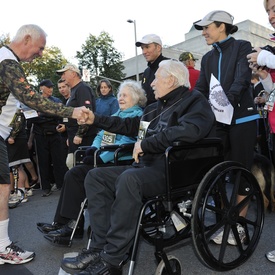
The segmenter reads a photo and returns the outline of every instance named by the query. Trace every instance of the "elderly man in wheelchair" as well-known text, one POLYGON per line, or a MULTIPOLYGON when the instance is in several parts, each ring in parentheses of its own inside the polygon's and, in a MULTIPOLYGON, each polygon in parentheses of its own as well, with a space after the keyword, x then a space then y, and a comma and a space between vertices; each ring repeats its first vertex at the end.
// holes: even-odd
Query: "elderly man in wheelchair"
POLYGON ((186 67, 180 62, 173 60, 165 60, 160 63, 152 84, 157 102, 146 107, 142 117, 122 119, 115 117, 96 116, 90 111, 88 122, 109 131, 124 134, 138 134, 139 140, 135 143, 133 151, 134 162, 131 166, 102 167, 91 170, 87 175, 84 182, 88 204, 88 210, 92 232, 90 246, 77 256, 62 259, 61 268, 71 274, 122 274, 123 266, 131 254, 129 274, 132 274, 140 231, 147 240, 156 245, 156 257, 159 264, 156 274, 181 274, 180 264, 178 260, 165 254, 162 247, 177 243, 181 239, 192 236, 194 241, 196 253, 202 262, 211 268, 219 270, 229 270, 244 262, 252 253, 258 241, 262 226, 262 197, 256 181, 247 170, 237 163, 231 162, 223 162, 221 143, 215 139, 208 141, 204 138, 215 137, 215 117, 205 97, 197 91, 189 91, 189 76, 186 67), (235 235, 238 258, 229 259, 225 258, 229 233, 235 235), (244 180, 250 183, 252 192, 240 203, 235 202, 240 184, 244 180), (241 218, 239 212, 253 201, 257 203, 256 215, 249 218, 241 218), (222 245, 210 247, 210 237, 220 230, 224 229, 222 245), (237 222, 243 222, 248 243, 245 248, 238 235, 237 222), (186 183, 182 177, 178 178, 181 168, 189 174, 185 181, 192 179, 192 183, 186 183), (225 179, 228 173, 235 184, 227 183, 225 179), (179 159, 190 159, 185 163, 176 164, 179 159), (252 230, 248 227, 245 223, 252 224, 252 230), (149 222, 143 227, 143 221, 149 222), (177 147, 184 150, 177 151, 177 147), (171 180, 177 182, 171 184, 171 180))

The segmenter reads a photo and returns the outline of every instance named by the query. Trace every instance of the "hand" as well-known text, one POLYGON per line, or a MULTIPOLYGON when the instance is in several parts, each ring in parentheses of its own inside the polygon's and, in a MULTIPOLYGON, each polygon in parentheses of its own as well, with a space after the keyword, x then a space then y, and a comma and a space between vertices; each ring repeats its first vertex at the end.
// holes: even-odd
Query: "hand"
POLYGON ((258 65, 254 63, 250 63, 249 66, 249 67, 252 71, 254 73, 258 74, 259 76, 262 80, 266 78, 268 76, 269 72, 267 71, 267 67, 258 66, 258 65))
POLYGON ((14 144, 15 142, 14 138, 10 137, 8 139, 8 143, 10 144, 14 144))
POLYGON ((264 104, 266 102, 266 98, 264 97, 255 97, 254 99, 254 103, 257 104, 264 104))
POLYGON ((86 124, 93 124, 94 122, 95 115, 94 115, 93 111, 89 110, 88 111, 87 113, 88 117, 86 121, 86 124))
POLYGON ((86 124, 87 118, 88 120, 89 113, 89 109, 88 109, 84 106, 80 107, 78 107, 74 108, 73 115, 72 113, 72 118, 77 119, 78 124, 86 124))
POLYGON ((56 131, 60 133, 67 131, 66 130, 65 124, 60 124, 56 127, 56 131))
POLYGON ((139 163, 139 156, 143 155, 143 151, 141 147, 141 140, 138 140, 135 144, 133 151, 132 157, 133 157, 136 163, 139 163))
POLYGON ((80 145, 82 142, 82 138, 78 136, 75 136, 73 140, 73 143, 77 145, 80 145))
POLYGON ((262 49, 258 47, 259 48, 254 48, 253 51, 255 51, 247 55, 248 62, 250 63, 251 66, 251 62, 253 64, 257 64, 257 59, 259 54, 262 50, 262 49))

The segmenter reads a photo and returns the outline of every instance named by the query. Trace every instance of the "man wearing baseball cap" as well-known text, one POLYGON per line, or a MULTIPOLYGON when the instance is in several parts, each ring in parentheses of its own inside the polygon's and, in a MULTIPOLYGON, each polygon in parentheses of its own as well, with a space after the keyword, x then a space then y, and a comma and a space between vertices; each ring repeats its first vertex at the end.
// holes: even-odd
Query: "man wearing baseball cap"
POLYGON ((200 71, 196 69, 195 68, 195 62, 199 59, 194 58, 193 54, 190 52, 184 52, 180 55, 179 60, 179 61, 183 62, 188 69, 189 73, 190 89, 192 91, 195 85, 197 80, 198 80, 200 73, 200 71))
MULTIPOLYGON (((56 71, 57 74, 61 76, 61 78, 71 89, 71 95, 66 104, 66 106, 84 106, 91 110, 95 112, 95 97, 92 88, 81 79, 81 73, 79 69, 76 65, 68 63, 61 69, 56 71)), ((79 146, 89 146, 92 144, 93 140, 97 133, 97 128, 92 125, 79 125, 75 119, 70 119, 63 118, 63 122, 66 126, 68 135, 68 153, 66 163, 69 169, 73 167, 73 153, 77 150, 79 146)))
POLYGON ((152 90, 151 84, 153 81, 155 77, 155 73, 158 68, 159 63, 163 60, 169 59, 162 55, 162 42, 159 36, 155 34, 149 34, 147 35, 146 35, 136 42, 136 47, 141 47, 142 51, 142 53, 147 62, 147 68, 144 70, 142 80, 142 88, 145 90, 147 98, 147 105, 148 105, 156 101, 153 89, 152 90))
MULTIPOLYGON (((42 197, 47 197, 52 194, 51 185, 53 179, 49 176, 53 174, 54 178, 56 187, 60 190, 62 186, 64 176, 67 170, 66 163, 62 161, 61 154, 62 156, 61 138, 60 134, 55 130, 60 121, 60 118, 56 116, 51 116, 41 112, 39 112, 37 117, 32 118, 29 120, 33 126, 31 132, 34 136, 40 176, 42 189, 43 191, 42 197), (53 167, 53 173, 51 171, 51 167, 53 167)), ((41 93, 43 97, 53 102, 58 103, 63 103, 60 99, 52 95, 54 86, 53 82, 49 79, 43 79, 39 84, 39 88, 41 93)))

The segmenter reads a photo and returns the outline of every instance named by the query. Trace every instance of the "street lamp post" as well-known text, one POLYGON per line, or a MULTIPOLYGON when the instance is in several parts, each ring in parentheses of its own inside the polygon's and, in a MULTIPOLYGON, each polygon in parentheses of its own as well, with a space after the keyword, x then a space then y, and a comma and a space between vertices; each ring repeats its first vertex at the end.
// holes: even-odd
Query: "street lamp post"
MULTIPOLYGON (((139 77, 138 62, 138 58, 137 49, 136 45, 135 45, 135 49, 136 63, 136 81, 139 81, 139 77)), ((136 29, 136 21, 134 20, 128 19, 127 22, 129 23, 133 23, 134 25, 134 30, 135 40, 135 44, 136 44, 137 40, 136 29)))

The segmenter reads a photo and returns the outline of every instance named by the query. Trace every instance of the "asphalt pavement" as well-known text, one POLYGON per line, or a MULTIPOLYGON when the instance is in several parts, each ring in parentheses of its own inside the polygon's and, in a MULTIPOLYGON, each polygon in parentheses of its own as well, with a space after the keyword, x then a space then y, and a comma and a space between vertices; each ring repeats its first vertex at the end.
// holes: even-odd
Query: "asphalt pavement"
MULTIPOLYGON (((71 247, 64 246, 60 247, 51 245, 43 236, 43 235, 36 227, 36 222, 52 222, 57 204, 59 195, 58 191, 47 197, 41 197, 42 191, 37 189, 32 197, 30 197, 28 202, 23 203, 14 209, 10 209, 10 225, 9 230, 11 240, 15 242, 20 246, 29 251, 35 251, 36 255, 35 260, 23 265, 0 265, 0 275, 62 275, 67 274, 60 269, 60 264, 63 257, 69 253, 76 254, 86 247, 88 240, 87 233, 88 222, 85 223, 85 231, 84 238, 79 240, 75 239, 71 247)), ((199 274, 210 275, 223 273, 232 275, 255 274, 275 274, 275 264, 268 261, 265 257, 266 252, 275 249, 275 213, 266 213, 264 226, 260 241, 256 249, 250 258, 244 264, 233 270, 226 272, 219 272, 211 270, 203 265, 198 259, 194 253, 191 239, 183 241, 173 247, 166 249, 167 253, 175 256, 180 259, 182 267, 182 274, 199 274)), ((134 271, 134 275, 151 275, 155 274, 157 266, 154 256, 154 248, 141 239, 140 243, 138 257, 134 271)), ((123 275, 128 274, 129 262, 124 268, 123 275)))

